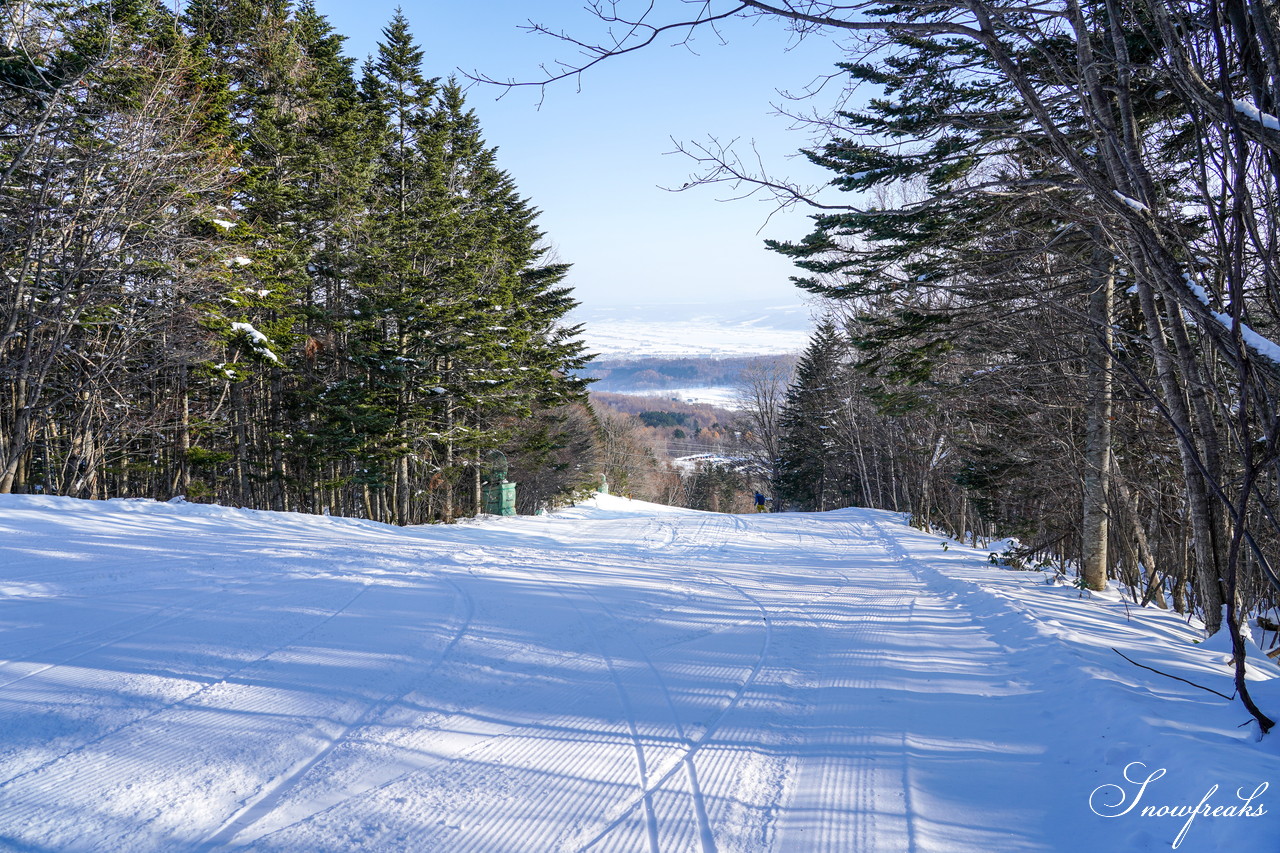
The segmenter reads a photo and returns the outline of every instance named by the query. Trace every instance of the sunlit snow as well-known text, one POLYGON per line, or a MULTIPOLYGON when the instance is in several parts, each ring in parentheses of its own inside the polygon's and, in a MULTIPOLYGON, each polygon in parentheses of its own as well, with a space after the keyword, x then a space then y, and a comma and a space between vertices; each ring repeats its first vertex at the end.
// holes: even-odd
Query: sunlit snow
MULTIPOLYGON (((1280 833, 1280 755, 1274 735, 1260 742, 1240 703, 1129 663, 1118 655, 1230 695, 1233 689, 1221 639, 1198 645, 1199 632, 1175 614, 1126 605, 1115 592, 1089 598, 1045 572, 999 569, 977 550, 907 527, 898 515, 867 510, 735 516, 680 510, 605 496, 555 514, 403 529, 365 521, 188 504, 0 495, 0 851, 493 851, 827 851, 1144 851, 1180 851, 1273 850, 1280 833)), ((1255 698, 1275 715, 1280 704, 1276 667, 1256 652, 1255 698)))

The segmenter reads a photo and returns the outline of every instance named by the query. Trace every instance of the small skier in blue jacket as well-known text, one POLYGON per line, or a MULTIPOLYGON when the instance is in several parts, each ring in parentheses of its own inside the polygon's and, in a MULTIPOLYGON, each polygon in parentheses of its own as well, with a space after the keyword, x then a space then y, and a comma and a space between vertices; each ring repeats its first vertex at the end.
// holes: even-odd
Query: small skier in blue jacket
POLYGON ((757 491, 754 496, 755 504, 755 509, 757 513, 766 512, 766 499, 764 495, 757 491))

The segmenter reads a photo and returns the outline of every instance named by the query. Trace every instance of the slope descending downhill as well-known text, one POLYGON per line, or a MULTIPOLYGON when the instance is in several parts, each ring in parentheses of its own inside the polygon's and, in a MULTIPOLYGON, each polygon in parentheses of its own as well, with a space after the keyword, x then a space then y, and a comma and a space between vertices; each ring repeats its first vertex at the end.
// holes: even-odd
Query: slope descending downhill
MULTIPOLYGON (((1037 573, 997 569, 982 553, 905 526, 898 515, 870 510, 739 516, 680 510, 607 496, 544 517, 488 518, 450 527, 394 528, 372 522, 187 504, 0 495, 0 851, 492 851, 833 851, 1006 851, 1275 850, 1280 833, 1280 753, 1274 738, 1255 739, 1238 704, 1124 661, 1113 649, 1145 665, 1230 694, 1219 640, 1197 645, 1198 632, 1175 614, 1132 608, 1110 593, 1087 599, 1037 573)), ((1280 673, 1263 659, 1254 681, 1259 702, 1280 706, 1280 673)))

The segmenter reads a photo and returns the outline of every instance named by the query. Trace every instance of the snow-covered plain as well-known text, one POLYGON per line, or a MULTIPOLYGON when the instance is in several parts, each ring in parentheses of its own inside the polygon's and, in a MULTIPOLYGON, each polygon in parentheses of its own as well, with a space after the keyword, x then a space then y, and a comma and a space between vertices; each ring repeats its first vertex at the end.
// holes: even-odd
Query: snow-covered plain
POLYGON ((811 330, 810 308, 801 302, 747 300, 729 305, 704 303, 676 304, 635 304, 599 307, 580 307, 573 312, 572 321, 583 324, 583 338, 588 350, 606 357, 717 357, 793 353, 805 349, 811 330))
MULTIPOLYGON (((1036 573, 995 568, 982 553, 906 527, 895 515, 874 511, 736 516, 677 510, 605 496, 553 515, 401 530, 369 522, 173 503, 0 495, 0 851, 512 851, 850 851, 1275 851, 1280 843, 1280 734, 1259 741, 1240 704, 1126 662, 1118 654, 1230 695, 1220 643, 1194 644, 1199 634, 1172 614, 1128 607, 1116 596, 1087 598, 1036 573)), ((1277 672, 1264 660, 1254 682, 1260 703, 1280 712, 1277 672)))
POLYGON ((671 388, 659 391, 637 390, 626 390, 619 392, 639 397, 651 397, 655 400, 654 407, 661 409, 661 403, 672 400, 688 403, 699 403, 712 405, 731 410, 738 409, 742 404, 740 391, 736 388, 724 386, 708 386, 702 387, 671 388))

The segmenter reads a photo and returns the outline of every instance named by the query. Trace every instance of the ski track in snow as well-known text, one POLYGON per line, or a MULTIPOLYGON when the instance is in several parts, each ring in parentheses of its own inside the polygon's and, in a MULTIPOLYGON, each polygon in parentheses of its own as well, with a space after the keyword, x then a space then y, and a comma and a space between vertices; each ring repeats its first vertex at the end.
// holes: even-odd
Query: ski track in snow
MULTIPOLYGON (((1032 573, 986 566, 984 554, 906 527, 893 514, 873 511, 735 516, 676 510, 605 496, 553 515, 401 530, 367 522, 196 506, 0 497, 0 852, 169 853, 349 851, 748 853, 770 852, 1167 850, 1182 823, 1102 819, 1088 811, 1088 794, 1134 760, 1167 767, 1179 783, 1153 803, 1195 803, 1210 783, 1233 789, 1276 776, 1280 754, 1237 729, 1240 707, 1119 661, 1111 646, 1203 684, 1226 681, 1174 614, 1131 613, 1115 600, 1086 601, 1032 573)), ((1273 849, 1278 825, 1269 817, 1195 825, 1180 850, 1273 849)))
MULTIPOLYGON (((701 853, 712 853, 716 850, 715 837, 707 812, 706 796, 698 779, 695 754, 711 738, 723 717, 736 706, 763 666, 768 647, 768 634, 748 676, 736 688, 732 698, 716 715, 698 739, 689 737, 666 680, 647 652, 625 625, 598 597, 584 589, 583 593, 591 598, 610 619, 618 624, 651 674, 669 712, 674 730, 674 740, 681 752, 676 760, 667 760, 668 769, 652 782, 647 771, 641 773, 641 789, 638 800, 623 808, 622 814, 610 822, 578 849, 584 851, 592 849, 604 841, 622 825, 638 803, 644 803, 646 831, 651 851, 664 849, 658 839, 657 823, 653 815, 652 799, 679 771, 684 770, 685 789, 696 824, 696 835, 701 853)), ((670 525, 655 524, 659 535, 659 548, 669 548, 676 542, 677 533, 670 525)), ((734 585, 708 572, 708 575, 749 600, 761 610, 763 623, 768 627, 770 618, 757 601, 734 585)), ((609 665, 621 696, 626 696, 626 689, 617 678, 616 669, 610 659, 609 665)), ((638 726, 632 715, 629 723, 634 733, 638 726)), ((638 744, 643 765, 644 746, 638 744)))
MULTIPOLYGON (((393 695, 388 695, 370 705, 356 720, 340 727, 338 732, 329 738, 315 754, 303 760, 285 776, 271 782, 257 797, 227 821, 198 849, 203 853, 232 844, 235 838, 270 814, 307 774, 319 767, 329 756, 362 729, 377 722, 386 711, 404 700, 410 690, 405 690, 393 695)), ((474 612, 474 603, 464 589, 448 576, 442 578, 458 593, 458 600, 464 604, 465 614, 458 619, 458 626, 436 660, 427 667, 424 674, 428 675, 436 671, 468 631, 474 612)))

